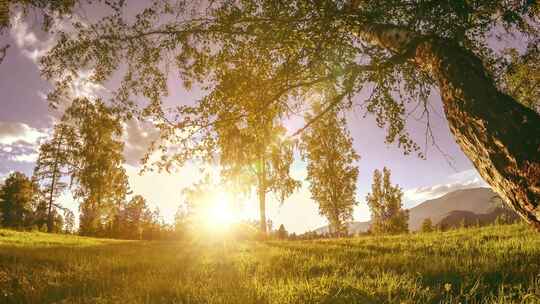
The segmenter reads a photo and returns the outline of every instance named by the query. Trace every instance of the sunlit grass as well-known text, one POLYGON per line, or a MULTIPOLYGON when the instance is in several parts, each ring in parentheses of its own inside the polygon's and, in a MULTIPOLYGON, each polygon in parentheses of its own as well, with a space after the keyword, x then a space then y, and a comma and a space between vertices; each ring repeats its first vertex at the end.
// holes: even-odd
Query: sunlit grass
POLYGON ((540 235, 521 224, 437 233, 384 237, 366 237, 338 240, 267 242, 188 243, 182 242, 126 242, 34 233, 29 234, 0 230, 0 274, 0 303, 446 303, 540 303, 540 235))

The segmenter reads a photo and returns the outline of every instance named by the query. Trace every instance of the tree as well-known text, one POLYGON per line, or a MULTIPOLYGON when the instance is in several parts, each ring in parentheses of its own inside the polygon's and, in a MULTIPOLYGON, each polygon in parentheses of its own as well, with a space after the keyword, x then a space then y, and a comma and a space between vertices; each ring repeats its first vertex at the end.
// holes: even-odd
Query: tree
POLYGON ((524 54, 520 55, 518 50, 514 49, 510 49, 506 51, 509 58, 508 62, 504 67, 503 79, 501 80, 506 92, 524 105, 540 113, 540 72, 537 67, 540 65, 540 39, 530 42, 524 54))
POLYGON ((72 169, 71 176, 72 182, 76 187, 74 191, 74 197, 82 200, 80 204, 80 234, 85 235, 98 235, 112 230, 112 225, 128 190, 127 176, 123 167, 123 144, 120 139, 122 133, 122 129, 119 119, 115 117, 113 111, 99 100, 92 102, 87 99, 75 99, 64 115, 62 121, 66 129, 70 129, 73 134, 73 141, 69 143, 71 147, 72 169))
POLYGON ((140 195, 135 195, 129 202, 126 206, 124 213, 125 219, 125 225, 123 228, 126 232, 125 237, 132 239, 142 239, 143 229, 147 226, 151 224, 153 218, 148 218, 148 212, 149 210, 147 204, 146 199, 140 195))
POLYGON ((177 209, 176 214, 175 212, 174 226, 174 230, 177 238, 182 238, 186 236, 189 228, 190 219, 192 215, 190 210, 188 209, 186 205, 182 204, 180 204, 177 209))
POLYGON ((232 180, 238 190, 250 193, 254 187, 259 203, 260 229, 263 234, 267 233, 266 203, 267 193, 272 191, 281 203, 294 192, 300 186, 299 182, 290 177, 289 170, 293 160, 293 150, 292 142, 282 139, 285 131, 283 127, 274 125, 272 118, 265 112, 260 115, 261 117, 254 122, 248 122, 243 131, 235 125, 223 126, 218 128, 218 141, 220 145, 220 163, 223 169, 222 173, 225 179, 232 180))
MULTIPOLYGON (((337 236, 347 235, 347 223, 353 218, 353 207, 357 204, 355 196, 358 168, 352 164, 360 158, 352 147, 352 139, 346 128, 346 121, 344 116, 338 117, 338 111, 332 109, 305 131, 302 137, 303 158, 307 160, 307 179, 310 183, 311 198, 319 204, 319 212, 328 219, 330 226, 330 234, 337 236)), ((315 116, 321 114, 322 108, 321 103, 315 103, 313 113, 306 116, 306 120, 310 121, 315 116)))
MULTIPOLYGON (((419 152, 420 147, 407 134, 406 121, 412 103, 416 103, 424 115, 427 140, 431 138, 429 115, 431 107, 428 98, 433 87, 438 87, 450 129, 461 148, 487 183, 526 220, 540 229, 540 214, 538 210, 540 199, 540 136, 540 115, 505 93, 498 80, 501 71, 496 64, 503 56, 491 48, 488 39, 494 31, 533 40, 538 37, 537 29, 539 4, 533 1, 422 1, 418 2, 387 0, 381 1, 276 1, 272 0, 214 1, 207 7, 197 9, 196 5, 170 6, 163 0, 133 17, 116 13, 90 25, 77 24, 74 35, 63 34, 56 45, 42 62, 42 75, 56 82, 55 91, 50 95, 52 104, 64 94, 80 66, 94 68, 93 80, 104 82, 119 74, 123 79, 115 95, 117 102, 130 112, 151 116, 162 131, 161 143, 155 147, 168 152, 167 143, 175 143, 179 147, 199 147, 198 152, 216 147, 200 136, 201 130, 211 129, 220 122, 216 116, 208 115, 204 121, 191 119, 195 110, 201 107, 180 106, 169 112, 163 109, 161 100, 168 92, 167 83, 168 69, 161 71, 159 67, 173 63, 188 87, 195 80, 211 92, 230 75, 236 75, 244 63, 265 60, 273 63, 264 76, 253 81, 248 77, 258 70, 248 65, 228 90, 239 100, 269 87, 274 94, 258 100, 262 112, 268 105, 283 104, 283 110, 278 117, 287 118, 297 112, 319 83, 330 83, 339 89, 335 97, 323 103, 326 110, 340 105, 351 106, 353 97, 362 96, 368 112, 374 114, 378 126, 387 129, 386 143, 397 142, 406 154, 419 152), (143 96, 149 100, 141 112, 132 100, 136 96, 143 96)), ((169 157, 164 157, 164 163, 180 163, 187 158, 170 153, 169 157)))
POLYGON ((14 172, 9 175, 5 181, 0 191, 0 212, 2 216, 2 226, 7 227, 20 229, 29 227, 32 223, 32 205, 35 200, 37 192, 36 184, 34 183, 22 173, 18 172, 14 172))
POLYGON ((403 194, 398 185, 392 186, 390 179, 390 170, 385 167, 382 174, 379 170, 374 170, 373 178, 372 191, 365 197, 371 212, 371 232, 378 234, 396 234, 408 231, 408 220, 409 218, 408 211, 402 209, 402 204, 401 200, 403 194))
POLYGON ((287 239, 288 235, 289 235, 283 224, 281 224, 278 229, 276 234, 278 239, 282 240, 287 239))
POLYGON ((74 213, 71 210, 67 209, 62 210, 64 211, 64 233, 73 233, 75 229, 75 217, 74 213))
MULTIPOLYGON (((255 189, 259 205, 259 217, 260 229, 263 234, 267 233, 266 203, 268 193, 273 193, 282 204, 301 184, 292 178, 288 172, 294 159, 293 154, 294 143, 286 137, 286 130, 279 116, 283 111, 284 104, 274 104, 261 108, 261 102, 278 93, 275 88, 263 86, 272 68, 272 62, 268 59, 259 58, 256 60, 244 61, 242 65, 224 75, 220 75, 218 84, 212 92, 202 100, 200 105, 192 109, 196 114, 189 120, 203 123, 215 115, 221 123, 216 124, 213 129, 206 132, 203 141, 216 143, 216 154, 222 169, 221 173, 224 181, 232 186, 237 194, 251 194, 255 189), (258 86, 257 91, 246 87, 240 88, 231 84, 247 80, 258 86), (239 89, 251 91, 243 97, 237 95, 239 89)), ((187 150, 188 157, 192 152, 187 150)))
POLYGON ((47 231, 52 233, 53 229, 54 215, 59 206, 55 202, 59 195, 63 192, 67 185, 62 181, 62 177, 68 174, 67 168, 69 168, 70 162, 70 152, 73 133, 70 128, 63 124, 59 124, 55 128, 52 138, 40 146, 38 159, 35 166, 33 178, 42 188, 41 192, 46 203, 47 225, 47 231))
POLYGON ((428 232, 432 232, 434 231, 434 227, 430 218, 427 218, 422 222, 421 231, 426 233, 428 232))

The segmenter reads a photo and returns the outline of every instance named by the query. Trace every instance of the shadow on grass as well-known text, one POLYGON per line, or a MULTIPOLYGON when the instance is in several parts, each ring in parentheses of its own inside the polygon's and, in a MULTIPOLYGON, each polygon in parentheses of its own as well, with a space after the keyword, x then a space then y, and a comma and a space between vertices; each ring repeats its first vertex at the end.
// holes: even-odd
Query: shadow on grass
POLYGON ((7 247, 0 247, 0 303, 190 303, 208 303, 212 302, 229 303, 269 303, 268 299, 253 289, 231 257, 217 258, 223 253, 219 250, 175 242, 125 242, 82 247, 63 246, 35 248, 7 247))
MULTIPOLYGON (((408 279, 417 283, 420 289, 434 290, 428 302, 437 303, 446 299, 451 294, 457 295, 467 303, 482 303, 482 298, 488 294, 495 297, 504 289, 516 289, 520 292, 509 291, 509 298, 519 302, 520 296, 534 290, 540 302, 540 249, 507 251, 507 247, 498 247, 503 238, 482 236, 478 240, 487 246, 460 246, 460 240, 445 240, 454 243, 447 246, 441 246, 441 239, 435 240, 434 245, 421 244, 411 245, 416 241, 422 241, 420 237, 406 240, 400 244, 385 244, 377 240, 370 242, 359 240, 357 244, 342 246, 343 240, 311 243, 301 242, 267 242, 265 246, 295 253, 290 256, 295 257, 296 261, 288 261, 289 265, 300 264, 316 257, 326 266, 314 266, 303 271, 307 277, 317 276, 322 278, 338 274, 343 276, 352 275, 358 281, 365 281, 383 274, 408 279)), ((372 303, 381 303, 387 301, 388 291, 380 290, 373 294, 372 303)), ((406 285, 407 288, 396 288, 394 296, 398 299, 407 298, 411 291, 411 285, 406 285)), ((286 263, 283 261, 277 262, 285 257, 275 256, 276 263, 286 263)))

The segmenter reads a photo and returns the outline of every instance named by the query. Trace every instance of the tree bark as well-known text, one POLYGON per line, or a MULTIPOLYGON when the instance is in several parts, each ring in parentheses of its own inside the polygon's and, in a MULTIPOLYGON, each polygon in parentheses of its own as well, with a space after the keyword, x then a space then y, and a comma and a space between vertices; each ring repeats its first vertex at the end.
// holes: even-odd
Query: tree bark
POLYGON ((514 99, 498 90, 493 79, 484 68, 480 58, 468 50, 451 41, 435 37, 422 37, 414 33, 397 27, 380 25, 371 27, 360 35, 376 44, 397 52, 413 47, 411 60, 434 77, 438 83, 447 120, 451 131, 462 150, 472 162, 479 173, 495 192, 524 219, 540 231, 540 116, 534 111, 522 105, 514 99))
POLYGON ((259 183, 258 196, 259 200, 260 222, 260 229, 263 235, 266 235, 267 233, 266 210, 265 209, 266 203, 265 198, 266 200, 266 174, 265 165, 266 161, 265 161, 264 157, 261 157, 261 170, 259 178, 259 183))
POLYGON ((55 193, 55 187, 57 187, 57 180, 59 177, 57 175, 59 163, 59 159, 58 161, 62 140, 62 136, 59 137, 55 152, 55 156, 52 174, 51 183, 51 187, 49 195, 48 209, 47 224, 47 232, 52 234, 53 230, 53 216, 52 214, 54 197, 55 193))

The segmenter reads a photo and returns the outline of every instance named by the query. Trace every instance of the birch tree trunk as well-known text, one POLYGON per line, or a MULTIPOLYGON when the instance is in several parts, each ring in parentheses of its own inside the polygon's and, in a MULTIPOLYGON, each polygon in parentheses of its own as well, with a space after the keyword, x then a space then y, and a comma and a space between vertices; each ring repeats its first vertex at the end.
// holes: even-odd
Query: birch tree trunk
POLYGON ((376 25, 367 27, 360 32, 360 36, 372 43, 397 52, 412 51, 410 60, 437 79, 447 120, 451 131, 462 150, 472 162, 480 174, 496 193, 522 217, 540 231, 540 116, 534 111, 522 105, 514 99, 498 90, 493 79, 484 68, 479 57, 453 42, 436 37, 424 37, 395 26, 376 25))
POLYGON ((260 228, 261 232, 265 237, 267 234, 267 230, 266 207, 266 190, 267 192, 266 185, 266 160, 262 152, 261 154, 260 161, 260 169, 261 171, 259 175, 258 196, 259 204, 260 228))

